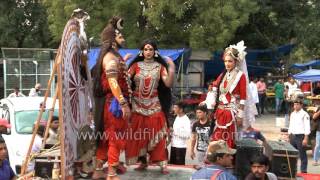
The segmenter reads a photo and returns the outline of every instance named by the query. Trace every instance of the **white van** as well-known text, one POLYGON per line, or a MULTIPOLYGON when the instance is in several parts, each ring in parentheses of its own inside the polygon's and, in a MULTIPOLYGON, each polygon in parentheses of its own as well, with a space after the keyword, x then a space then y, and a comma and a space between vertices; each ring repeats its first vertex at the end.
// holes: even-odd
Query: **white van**
MULTIPOLYGON (((44 97, 17 97, 13 98, 7 98, 0 100, 0 116, 8 121, 11 125, 11 129, 7 129, 8 134, 2 134, 7 146, 9 156, 10 164, 13 170, 18 174, 20 173, 22 163, 24 160, 30 144, 32 136, 32 130, 34 123, 37 119, 39 113, 40 108, 40 104, 44 101, 44 97)), ((47 98, 46 105, 46 111, 44 111, 42 116, 42 120, 48 120, 49 111, 52 107, 53 99, 51 98, 47 98)), ((58 99, 55 105, 54 115, 58 117, 58 99)))

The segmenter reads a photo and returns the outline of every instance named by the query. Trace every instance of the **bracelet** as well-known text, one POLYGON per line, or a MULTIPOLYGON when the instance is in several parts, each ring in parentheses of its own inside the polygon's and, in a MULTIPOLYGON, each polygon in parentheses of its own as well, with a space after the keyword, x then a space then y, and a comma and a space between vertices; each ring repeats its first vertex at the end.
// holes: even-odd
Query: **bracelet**
POLYGON ((237 117, 239 118, 243 118, 244 116, 244 111, 240 109, 238 111, 237 117))
POLYGON ((101 168, 95 168, 95 171, 103 171, 104 170, 102 166, 101 168))
POLYGON ((129 104, 125 101, 123 101, 119 103, 121 107, 122 106, 128 105, 129 104))

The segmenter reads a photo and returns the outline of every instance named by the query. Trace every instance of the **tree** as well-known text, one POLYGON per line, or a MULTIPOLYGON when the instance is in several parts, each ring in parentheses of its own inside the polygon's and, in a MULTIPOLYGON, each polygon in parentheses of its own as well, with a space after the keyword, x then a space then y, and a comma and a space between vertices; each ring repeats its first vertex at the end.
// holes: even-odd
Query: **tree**
POLYGON ((50 34, 47 27, 46 11, 39 0, 19 0, 13 1, 9 0, 1 1, 1 11, 3 14, 0 18, 1 27, 0 28, 0 34, 1 32, 0 40, 1 46, 20 47, 48 47, 48 43, 50 40, 50 34))
POLYGON ((86 27, 87 37, 94 37, 95 41, 99 41, 100 35, 101 32, 106 25, 109 18, 111 18, 114 14, 125 18, 125 26, 124 33, 126 37, 129 47, 134 47, 139 37, 137 25, 137 21, 139 16, 139 6, 140 6, 138 1, 122 0, 113 1, 111 0, 72 0, 68 1, 62 0, 57 0, 53 1, 49 0, 44 0, 44 5, 47 7, 49 16, 48 19, 50 24, 49 28, 52 33, 55 42, 60 42, 63 30, 66 23, 70 17, 74 9, 79 8, 83 9, 88 12, 91 18, 88 22, 86 27))
POLYGON ((79 7, 85 9, 91 17, 87 27, 88 34, 97 38, 105 25, 107 20, 113 15, 119 15, 125 18, 125 33, 129 47, 136 47, 142 39, 151 37, 157 39, 162 47, 182 47, 189 46, 195 48, 201 48, 220 49, 226 46, 232 37, 237 28, 248 22, 249 14, 258 11, 257 5, 254 0, 233 0, 223 1, 201 0, 141 0, 137 1, 125 0, 119 0, 115 1, 109 0, 105 1, 95 0, 71 0, 67 2, 63 0, 49 1, 51 0, 44 0, 45 4, 48 8, 50 29, 53 34, 55 41, 60 41, 61 35, 65 24, 73 9, 79 7))
POLYGON ((297 46, 296 50, 293 55, 293 57, 301 61, 302 60, 319 59, 320 57, 320 35, 319 37, 320 31, 320 14, 319 10, 320 6, 320 1, 318 0, 311 0, 307 1, 305 0, 303 5, 300 2, 300 6, 304 7, 304 9, 299 9, 300 15, 301 18, 297 18, 296 30, 297 32, 296 40, 297 46))
POLYGON ((244 40, 249 47, 254 48, 273 48, 285 44, 294 43, 296 47, 291 55, 289 64, 304 60, 309 60, 313 58, 319 57, 320 49, 319 43, 320 39, 318 35, 320 30, 319 28, 320 24, 319 20, 320 14, 318 10, 320 5, 320 0, 287 0, 279 1, 269 0, 259 1, 258 7, 259 5, 260 10, 250 15, 249 23, 239 28, 236 32, 235 38, 232 41, 244 40))

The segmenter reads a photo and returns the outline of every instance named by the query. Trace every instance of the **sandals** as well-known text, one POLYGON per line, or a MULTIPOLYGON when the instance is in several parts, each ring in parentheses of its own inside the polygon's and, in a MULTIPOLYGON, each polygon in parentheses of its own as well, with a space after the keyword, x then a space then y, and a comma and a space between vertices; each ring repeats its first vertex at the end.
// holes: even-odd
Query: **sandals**
POLYGON ((117 173, 117 169, 119 169, 115 166, 108 166, 108 171, 107 176, 110 177, 114 177, 118 175, 117 173))
POLYGON ((96 168, 93 173, 91 177, 92 179, 93 180, 102 180, 103 178, 103 180, 107 177, 105 173, 104 174, 104 169, 102 168, 96 168), (101 174, 102 172, 102 176, 101 174))
POLYGON ((169 171, 166 165, 165 167, 161 167, 161 172, 163 175, 167 175, 171 173, 169 171))
POLYGON ((143 171, 147 169, 148 165, 146 164, 142 164, 142 163, 136 168, 133 169, 136 171, 143 171))
POLYGON ((121 174, 125 174, 127 170, 127 168, 123 165, 125 164, 121 163, 116 167, 116 173, 121 174))
POLYGON ((320 163, 316 161, 311 164, 314 166, 319 166, 320 164, 320 163))

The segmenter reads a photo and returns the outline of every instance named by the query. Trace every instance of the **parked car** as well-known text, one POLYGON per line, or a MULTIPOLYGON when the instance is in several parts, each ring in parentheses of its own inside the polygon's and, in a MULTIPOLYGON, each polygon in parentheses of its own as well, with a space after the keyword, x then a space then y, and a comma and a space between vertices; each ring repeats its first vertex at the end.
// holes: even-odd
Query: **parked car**
MULTIPOLYGON (((40 111, 40 105, 44 102, 44 97, 18 97, 14 98, 7 98, 0 100, 0 116, 8 120, 11 125, 11 129, 7 129, 7 134, 2 135, 5 140, 7 146, 10 164, 13 170, 18 174, 20 173, 21 167, 27 153, 29 146, 31 142, 33 126, 38 117, 40 111)), ((53 98, 47 98, 45 109, 42 115, 42 120, 48 120, 49 113, 49 109, 51 109, 53 104, 53 98)), ((54 115, 58 116, 58 101, 57 99, 54 110, 54 115)))

